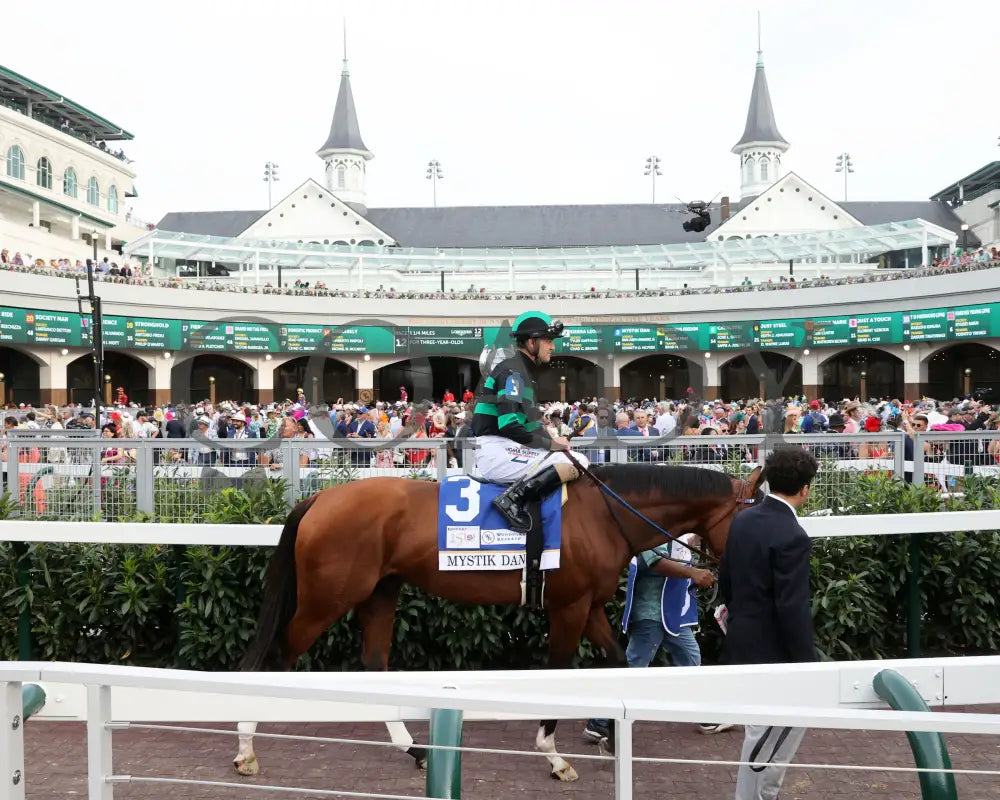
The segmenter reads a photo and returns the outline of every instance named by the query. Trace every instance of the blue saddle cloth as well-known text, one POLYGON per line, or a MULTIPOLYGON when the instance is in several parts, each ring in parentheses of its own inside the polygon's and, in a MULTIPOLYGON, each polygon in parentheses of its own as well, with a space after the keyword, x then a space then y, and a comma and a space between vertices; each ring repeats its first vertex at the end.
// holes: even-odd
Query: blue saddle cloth
MULTIPOLYGON (((494 499, 507 488, 496 484, 479 482, 467 476, 452 476, 441 482, 439 491, 438 524, 439 570, 448 571, 473 570, 503 570, 524 569, 526 534, 510 529, 506 520, 493 504, 494 499)), ((558 568, 560 556, 562 492, 560 488, 542 500, 543 549, 540 566, 543 571, 558 568)))

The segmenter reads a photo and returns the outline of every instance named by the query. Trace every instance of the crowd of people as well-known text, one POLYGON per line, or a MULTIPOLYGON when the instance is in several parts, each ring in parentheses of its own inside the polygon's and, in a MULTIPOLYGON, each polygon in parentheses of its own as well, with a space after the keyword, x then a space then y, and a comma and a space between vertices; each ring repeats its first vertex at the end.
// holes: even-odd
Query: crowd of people
MULTIPOLYGON (((730 436, 744 434, 825 434, 810 450, 838 459, 891 457, 890 444, 876 441, 837 441, 837 435, 904 431, 905 460, 912 461, 913 434, 924 431, 994 431, 1000 429, 1000 415, 993 406, 971 397, 939 401, 927 398, 910 403, 896 399, 831 401, 791 397, 769 401, 753 398, 728 402, 687 399, 605 400, 593 397, 570 403, 542 403, 543 423, 550 435, 599 439, 592 445, 580 440, 576 447, 596 464, 615 460, 611 438, 627 440, 620 444, 630 461, 651 462, 684 459, 697 464, 756 460, 752 446, 726 441, 730 436), (673 438, 688 437, 675 444, 673 438)), ((93 429, 106 439, 182 439, 197 436, 199 444, 173 451, 175 460, 193 464, 237 466, 280 465, 279 449, 219 447, 227 440, 316 439, 316 446, 301 449, 300 465, 315 465, 330 457, 332 450, 321 446, 323 440, 366 440, 374 446, 377 441, 443 439, 448 467, 462 467, 474 402, 468 389, 458 400, 450 393, 439 402, 415 404, 407 400, 363 404, 342 401, 312 407, 301 397, 263 405, 230 401, 146 407, 126 402, 95 409, 81 406, 8 406, 4 411, 3 429, 93 429)), ((1000 437, 925 444, 925 459, 977 465, 1000 465, 1000 437)), ((437 465, 437 449, 396 447, 348 450, 344 462, 354 467, 416 467, 437 465)), ((134 448, 109 445, 101 461, 121 465, 134 459, 134 448)))
POLYGON ((490 290, 472 285, 463 290, 425 291, 380 286, 376 288, 355 290, 328 287, 326 282, 297 280, 288 285, 276 286, 269 280, 263 284, 247 286, 207 279, 154 278, 148 265, 122 258, 120 264, 106 257, 100 261, 62 258, 49 260, 18 252, 0 251, 0 268, 17 272, 60 277, 78 277, 86 275, 89 264, 93 263, 95 279, 133 285, 234 293, 345 298, 413 300, 417 299, 508 300, 553 299, 618 299, 788 290, 881 282, 967 272, 1000 266, 1000 251, 995 247, 959 251, 942 259, 935 258, 931 265, 905 270, 880 270, 861 276, 835 278, 825 274, 814 278, 783 277, 753 283, 747 275, 738 285, 668 288, 625 289, 592 287, 577 290, 550 288, 543 284, 535 291, 490 290))

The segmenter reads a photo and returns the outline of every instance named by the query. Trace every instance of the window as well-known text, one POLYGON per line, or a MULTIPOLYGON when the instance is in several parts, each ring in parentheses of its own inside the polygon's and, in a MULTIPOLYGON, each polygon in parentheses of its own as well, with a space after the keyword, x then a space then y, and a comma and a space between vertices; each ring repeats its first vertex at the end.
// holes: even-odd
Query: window
POLYGON ((96 177, 91 177, 88 182, 87 191, 87 203, 96 206, 100 206, 100 194, 99 185, 96 177))
POLYGON ((752 157, 748 157, 744 163, 744 183, 748 184, 753 182, 754 178, 754 161, 752 157))
POLYGON ((63 186, 63 191, 65 195, 75 198, 78 196, 78 191, 77 176, 74 168, 69 167, 64 171, 63 186))
POLYGON ((38 160, 36 167, 36 179, 37 185, 43 188, 52 190, 52 169, 50 161, 45 156, 38 160))
POLYGON ((113 185, 109 187, 107 201, 108 211, 113 214, 118 214, 118 195, 116 187, 113 185))
POLYGON ((25 180, 25 161, 23 152, 20 147, 16 145, 12 145, 7 151, 6 172, 7 176, 20 180, 25 180))
POLYGON ((769 180, 769 176, 770 160, 766 157, 762 157, 759 162, 760 181, 765 181, 769 180))
POLYGON ((338 189, 346 189, 346 166, 342 164, 337 166, 336 170, 337 176, 337 182, 336 184, 338 189))

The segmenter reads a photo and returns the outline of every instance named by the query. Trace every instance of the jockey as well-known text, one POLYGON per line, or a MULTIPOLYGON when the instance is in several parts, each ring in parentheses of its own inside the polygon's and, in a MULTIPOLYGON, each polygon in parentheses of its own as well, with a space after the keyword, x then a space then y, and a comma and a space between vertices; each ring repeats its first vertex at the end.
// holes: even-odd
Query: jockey
MULTIPOLYGON (((493 482, 512 485, 493 502, 515 529, 527 530, 532 522, 524 507, 527 502, 538 500, 561 485, 579 477, 580 472, 563 451, 570 450, 567 438, 550 436, 542 423, 542 413, 535 403, 537 369, 549 362, 555 347, 554 339, 563 336, 563 324, 540 312, 532 311, 520 315, 514 322, 511 335, 517 342, 517 352, 494 367, 477 393, 470 433, 478 442, 477 464, 482 478, 493 482)), ((584 456, 574 453, 574 458, 585 467, 590 464, 584 456)))

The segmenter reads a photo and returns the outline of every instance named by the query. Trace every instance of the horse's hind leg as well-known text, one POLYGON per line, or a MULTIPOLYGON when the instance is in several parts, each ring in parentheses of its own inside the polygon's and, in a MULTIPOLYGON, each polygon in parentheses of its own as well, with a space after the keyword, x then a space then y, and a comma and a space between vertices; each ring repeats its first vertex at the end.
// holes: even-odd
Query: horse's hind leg
MULTIPOLYGON (((350 610, 354 603, 341 603, 316 611, 314 602, 312 611, 307 604, 300 605, 289 624, 285 634, 285 670, 291 669, 295 662, 315 641, 323 632, 350 610)), ((258 774, 260 768, 253 746, 253 736, 257 727, 257 722, 242 722, 238 724, 239 737, 238 751, 233 761, 234 767, 240 775, 251 776, 258 774)))
MULTIPOLYGON (((402 582, 397 576, 387 576, 377 584, 371 596, 356 608, 363 638, 362 663, 367 671, 384 671, 388 669, 388 657, 392 639, 394 619, 402 582)), ((402 721, 395 720, 386 722, 391 741, 414 759, 417 769, 426 767, 427 751, 423 748, 413 746, 413 739, 402 721)))

